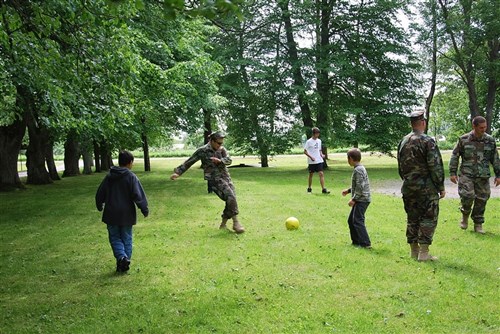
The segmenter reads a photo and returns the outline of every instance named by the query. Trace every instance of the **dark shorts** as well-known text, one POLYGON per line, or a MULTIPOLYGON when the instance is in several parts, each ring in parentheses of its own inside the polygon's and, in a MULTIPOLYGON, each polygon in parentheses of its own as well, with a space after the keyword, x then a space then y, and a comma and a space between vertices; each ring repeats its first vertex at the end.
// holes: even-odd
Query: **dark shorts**
POLYGON ((309 164, 308 167, 310 173, 320 172, 323 171, 324 164, 322 163, 319 163, 315 164, 309 164))

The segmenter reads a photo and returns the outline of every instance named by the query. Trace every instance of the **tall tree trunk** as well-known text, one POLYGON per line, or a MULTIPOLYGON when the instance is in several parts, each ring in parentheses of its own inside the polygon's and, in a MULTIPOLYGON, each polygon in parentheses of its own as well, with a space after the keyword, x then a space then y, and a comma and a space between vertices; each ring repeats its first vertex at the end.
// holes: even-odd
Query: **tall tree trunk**
POLYGON ((102 142, 101 143, 99 147, 100 147, 101 167, 102 171, 108 171, 113 165, 112 156, 110 151, 106 143, 102 142))
POLYGON ((212 129, 211 112, 208 108, 203 108, 204 124, 204 143, 207 144, 209 140, 208 136, 212 133, 212 129))
POLYGON ((26 113, 27 117, 27 125, 29 137, 29 143, 26 154, 27 158, 27 183, 30 184, 40 185, 49 184, 53 182, 46 168, 45 157, 46 146, 48 139, 47 131, 37 119, 34 102, 32 105, 32 109, 26 113))
POLYGON ((91 150, 87 147, 86 147, 81 150, 83 161, 83 174, 88 175, 92 174, 93 158, 93 156, 91 150))
POLYGON ((49 138, 46 143, 45 148, 45 159, 50 178, 55 181, 55 180, 59 180, 61 179, 57 171, 57 168, 55 163, 53 149, 54 143, 53 139, 49 138))
POLYGON ((76 138, 76 134, 72 131, 70 131, 67 136, 64 147, 65 148, 64 157, 64 161, 65 169, 63 173, 63 177, 77 176, 81 174, 79 165, 80 155, 81 157, 80 149, 80 145, 76 138))
POLYGON ((101 162, 100 164, 101 159, 100 152, 100 148, 98 142, 94 140, 93 143, 94 153, 95 171, 96 173, 100 173, 102 171, 101 166, 101 162))
POLYGON ((143 133, 142 136, 142 145, 144 157, 144 171, 148 172, 151 171, 151 165, 149 153, 149 147, 147 135, 143 133))
POLYGON ((425 129, 425 133, 428 133, 430 110, 432 102, 435 92, 437 76, 437 22, 436 3, 432 0, 430 4, 431 8, 432 22, 432 50, 431 73, 431 83, 429 93, 425 101, 425 113, 427 121, 425 129))
POLYGON ((6 191, 15 189, 24 188, 23 184, 21 183, 17 169, 18 156, 21 148, 22 140, 24 136, 26 128, 26 120, 24 119, 16 119, 11 125, 5 126, 0 126, 0 191, 6 191))
MULTIPOLYGON (((485 117, 487 121, 487 133, 491 133, 491 125, 493 117, 493 111, 495 103, 497 89, 499 88, 499 83, 495 74, 499 72, 491 68, 488 73, 487 94, 486 100, 486 104, 485 117)), ((500 41, 497 39, 488 41, 489 52, 488 54, 489 58, 489 62, 492 64, 498 63, 499 59, 500 49, 500 41)))
POLYGON ((293 33, 293 29, 289 7, 289 0, 279 0, 278 4, 282 12, 282 19, 285 25, 286 43, 288 51, 288 61, 292 69, 293 87, 297 94, 299 104, 301 111, 302 121, 308 135, 309 136, 312 130, 310 130, 313 126, 313 121, 311 116, 311 112, 306 93, 308 89, 303 78, 298 54, 297 45, 294 39, 293 33))

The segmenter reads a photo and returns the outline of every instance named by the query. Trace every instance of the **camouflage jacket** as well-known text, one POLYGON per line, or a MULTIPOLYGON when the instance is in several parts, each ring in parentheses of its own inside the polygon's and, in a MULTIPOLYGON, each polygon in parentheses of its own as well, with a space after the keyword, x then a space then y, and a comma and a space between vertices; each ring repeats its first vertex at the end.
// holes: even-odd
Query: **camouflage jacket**
POLYGON ((478 138, 474 135, 474 131, 461 136, 452 153, 449 166, 450 176, 455 176, 457 173, 459 162, 459 157, 463 158, 462 159, 460 167, 460 175, 465 175, 471 177, 486 178, 490 178, 490 162, 493 167, 496 178, 500 178, 500 161, 499 156, 494 138, 488 134, 484 134, 482 138, 478 138))
POLYGON ((399 145, 397 154, 399 175, 404 182, 401 190, 403 195, 416 193, 427 197, 431 199, 439 198, 439 192, 444 191, 444 170, 442 158, 439 149, 434 140, 428 135, 414 131, 403 138, 399 145))
POLYGON ((232 160, 224 147, 220 147, 218 150, 214 150, 209 142, 195 151, 191 157, 186 160, 183 164, 174 169, 174 172, 181 175, 200 159, 201 161, 201 166, 204 171, 204 180, 215 180, 221 178, 230 176, 226 166, 231 164, 232 160), (215 164, 210 158, 215 157, 223 161, 219 164, 215 164))
POLYGON ((358 165, 354 167, 352 178, 352 183, 350 191, 352 195, 352 199, 357 202, 371 202, 370 187, 368 175, 364 166, 362 165, 358 165))

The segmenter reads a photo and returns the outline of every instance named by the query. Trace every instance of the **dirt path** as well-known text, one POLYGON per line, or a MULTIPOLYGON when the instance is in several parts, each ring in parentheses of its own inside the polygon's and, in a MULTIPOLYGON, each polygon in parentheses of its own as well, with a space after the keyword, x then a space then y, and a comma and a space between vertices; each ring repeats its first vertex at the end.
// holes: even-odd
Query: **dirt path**
MULTIPOLYGON (((388 181, 378 182, 371 185, 372 191, 374 192, 401 197, 401 193, 400 189, 401 187, 402 181, 396 180, 386 180, 388 181)), ((459 198, 458 193, 458 186, 450 182, 448 178, 445 181, 446 198, 459 198)), ((500 187, 493 187, 493 177, 490 182, 491 188, 491 197, 500 197, 500 187)))

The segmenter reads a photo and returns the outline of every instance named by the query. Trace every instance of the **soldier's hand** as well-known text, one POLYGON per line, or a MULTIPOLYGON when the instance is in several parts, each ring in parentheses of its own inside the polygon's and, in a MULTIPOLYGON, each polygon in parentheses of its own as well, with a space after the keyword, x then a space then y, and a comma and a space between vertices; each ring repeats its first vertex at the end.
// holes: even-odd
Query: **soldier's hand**
POLYGON ((454 176, 450 176, 450 181, 455 184, 457 184, 458 178, 456 175, 452 175, 454 176))
POLYGON ((170 177, 171 180, 173 180, 177 179, 180 175, 176 173, 173 173, 170 177))
POLYGON ((495 183, 495 187, 499 186, 500 184, 500 178, 495 178, 494 183, 495 183))
POLYGON ((342 196, 346 196, 349 192, 348 189, 346 189, 342 191, 342 196))
POLYGON ((444 198, 446 194, 446 191, 442 190, 444 191, 441 191, 439 195, 440 195, 440 199, 444 198))
POLYGON ((211 157, 211 161, 217 165, 221 163, 221 160, 219 158, 215 157, 211 157))

